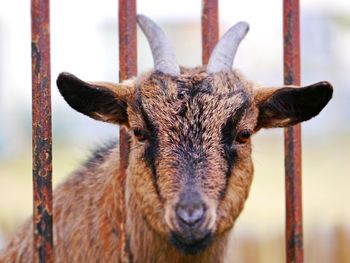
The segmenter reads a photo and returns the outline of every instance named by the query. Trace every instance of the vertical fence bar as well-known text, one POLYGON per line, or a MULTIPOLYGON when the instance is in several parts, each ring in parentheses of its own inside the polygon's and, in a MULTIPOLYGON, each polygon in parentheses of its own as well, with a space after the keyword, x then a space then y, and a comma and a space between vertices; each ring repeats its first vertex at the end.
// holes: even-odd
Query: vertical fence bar
POLYGON ((207 64, 210 55, 218 40, 219 33, 218 18, 218 0, 202 0, 202 14, 201 18, 202 30, 202 63, 207 64))
POLYGON ((33 157, 33 213, 34 235, 33 243, 34 249, 33 258, 33 262, 53 262, 53 243, 52 220, 52 143, 51 120, 51 98, 50 83, 51 79, 50 72, 50 34, 49 11, 49 0, 31 0, 31 20, 32 40, 31 44, 32 60, 32 131, 33 157))
MULTIPOLYGON (((136 75, 137 73, 137 59, 136 14, 136 0, 119 0, 119 77, 121 81, 136 75)), ((122 189, 122 197, 120 201, 121 212, 120 219, 120 248, 119 246, 120 255, 119 262, 132 262, 131 256, 128 250, 125 228, 126 215, 125 202, 125 186, 126 170, 128 165, 129 145, 129 140, 127 132, 122 128, 119 135, 120 145, 120 163, 119 182, 122 189)))
MULTIPOLYGON (((286 198, 286 257, 286 262, 303 262, 303 238, 302 215, 302 199, 301 176, 301 125, 297 125, 285 129, 285 176, 286 198)), ((299 7, 299 0, 284 0, 283 9, 283 18, 284 58, 284 83, 287 85, 300 85, 300 30, 299 7)))

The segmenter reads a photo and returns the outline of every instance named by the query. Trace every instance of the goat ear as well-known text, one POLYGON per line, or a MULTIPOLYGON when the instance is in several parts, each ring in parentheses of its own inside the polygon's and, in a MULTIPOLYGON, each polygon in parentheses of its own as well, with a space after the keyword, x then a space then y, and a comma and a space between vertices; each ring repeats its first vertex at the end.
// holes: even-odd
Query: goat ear
POLYGON ((128 125, 127 108, 127 102, 133 94, 133 85, 105 83, 101 82, 89 83, 83 81, 69 73, 61 73, 57 79, 57 85, 60 92, 63 97, 70 106, 77 111, 97 120, 113 123, 128 125))
POLYGON ((259 115, 256 130, 261 128, 282 127, 286 127, 308 120, 317 115, 327 104, 332 97, 333 89, 330 83, 326 82, 320 82, 309 86, 297 88, 297 87, 288 86, 280 88, 259 88, 254 91, 254 98, 259 110, 259 115))

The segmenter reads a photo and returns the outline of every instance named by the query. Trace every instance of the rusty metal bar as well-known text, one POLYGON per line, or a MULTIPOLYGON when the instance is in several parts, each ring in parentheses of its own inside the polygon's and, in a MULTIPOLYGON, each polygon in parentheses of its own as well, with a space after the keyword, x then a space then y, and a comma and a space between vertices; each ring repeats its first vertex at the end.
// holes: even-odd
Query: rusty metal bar
MULTIPOLYGON (((301 125, 296 125, 285 129, 285 176, 286 198, 286 257, 286 262, 290 263, 293 262, 303 262, 303 237, 302 214, 301 160, 301 125)), ((284 83, 287 85, 300 85, 300 29, 299 6, 299 0, 284 0, 283 7, 283 23, 284 55, 284 83)))
POLYGON ((51 98, 50 83, 51 79, 50 72, 50 33, 49 10, 49 0, 31 0, 31 20, 32 40, 31 44, 32 60, 32 131, 33 157, 33 213, 34 235, 33 243, 34 249, 33 258, 33 262, 53 262, 53 246, 52 215, 52 142, 51 119, 51 98))
POLYGON ((202 30, 202 63, 207 65, 209 57, 218 40, 219 35, 218 14, 218 0, 202 0, 202 14, 201 18, 202 30))
MULTIPOLYGON (((136 0, 119 0, 119 75, 120 81, 127 79, 137 74, 137 42, 136 19, 136 0)), ((125 205, 125 186, 126 170, 128 165, 129 145, 129 137, 126 131, 122 128, 119 135, 120 146, 120 169, 118 178, 120 186, 122 190, 122 197, 119 204, 121 208, 119 231, 120 233, 119 262, 132 262, 131 254, 128 250, 128 242, 125 231, 126 212, 125 205)))

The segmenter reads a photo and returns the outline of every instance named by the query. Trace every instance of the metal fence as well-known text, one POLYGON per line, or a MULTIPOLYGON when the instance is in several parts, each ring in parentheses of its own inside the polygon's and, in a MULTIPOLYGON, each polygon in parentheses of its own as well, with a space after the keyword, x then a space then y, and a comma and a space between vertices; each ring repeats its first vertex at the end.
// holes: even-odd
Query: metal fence
MULTIPOLYGON (((49 0, 31 0, 32 40, 32 114, 33 144, 33 193, 34 252, 34 262, 53 262, 53 227, 52 204, 52 136, 51 132, 50 55, 50 31, 49 0)), ((301 153, 300 124, 285 130, 285 176, 286 198, 286 262, 303 262, 303 242, 301 184, 301 153)), ((120 70, 119 75, 121 81, 137 74, 137 48, 136 25, 136 0, 119 0, 119 58, 120 70)), ((283 35, 284 53, 284 84, 300 85, 299 0, 284 0, 283 7, 283 25, 284 31, 283 35)), ((202 62, 206 65, 210 54, 218 39, 218 0, 202 0, 202 62)), ((128 155, 129 151, 128 136, 125 130, 120 129, 120 170, 118 177, 122 192, 124 194, 126 169, 128 165, 128 155)), ((119 262, 130 262, 125 240, 125 205, 122 198, 119 205, 124 208, 119 216, 119 230, 121 240, 119 250, 119 262)))

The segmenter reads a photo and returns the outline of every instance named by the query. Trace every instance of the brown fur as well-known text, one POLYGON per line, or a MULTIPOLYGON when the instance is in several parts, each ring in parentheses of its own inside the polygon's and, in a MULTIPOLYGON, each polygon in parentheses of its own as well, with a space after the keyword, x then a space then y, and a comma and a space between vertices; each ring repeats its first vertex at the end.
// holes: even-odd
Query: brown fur
MULTIPOLYGON (((125 201, 127 209, 126 222, 127 242, 134 262, 224 262, 229 233, 243 208, 253 177, 253 164, 251 158, 251 145, 249 137, 243 143, 238 137, 241 131, 255 132, 259 129, 258 122, 260 111, 259 105, 266 102, 274 93, 269 89, 264 92, 254 91, 253 85, 235 71, 225 72, 208 75, 203 67, 192 69, 182 68, 182 74, 176 78, 156 72, 152 72, 117 86, 109 84, 95 83, 85 84, 87 89, 110 90, 115 95, 106 92, 104 99, 117 102, 117 106, 104 102, 104 110, 100 111, 96 101, 95 112, 88 112, 77 99, 72 100, 65 89, 78 82, 70 75, 65 75, 57 82, 64 97, 72 107, 94 118, 124 125, 131 134, 129 162, 127 171, 125 201), (185 235, 174 212, 177 204, 184 194, 192 191, 198 192, 205 205, 204 221, 197 231, 209 230, 213 240, 205 249, 191 255, 178 250, 169 240, 169 234, 174 231, 185 235), (231 119, 234 124, 231 128, 235 131, 231 144, 225 146, 223 140, 224 127, 231 119), (225 147, 229 147, 234 161, 230 167, 225 147), (64 87, 66 81, 69 85, 64 87)), ((56 262, 115 262, 118 258, 118 222, 120 191, 117 179, 119 156, 117 145, 102 153, 102 157, 86 164, 77 171, 65 182, 57 188, 54 194, 54 253, 56 262)), ((32 224, 30 219, 0 255, 0 262, 27 262, 32 256, 32 224)))

